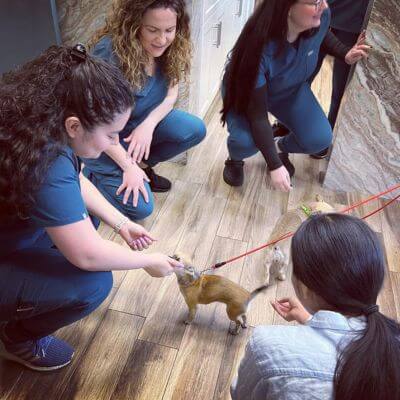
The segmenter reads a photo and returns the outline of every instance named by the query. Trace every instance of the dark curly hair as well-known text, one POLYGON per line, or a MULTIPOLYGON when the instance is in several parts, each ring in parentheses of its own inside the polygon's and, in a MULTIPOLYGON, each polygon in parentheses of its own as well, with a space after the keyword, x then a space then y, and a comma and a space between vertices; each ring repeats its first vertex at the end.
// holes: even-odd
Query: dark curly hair
POLYGON ((68 137, 64 124, 67 117, 76 116, 86 131, 90 132, 98 125, 111 123, 116 114, 123 113, 133 105, 132 88, 117 68, 84 53, 77 53, 72 47, 52 46, 37 58, 14 71, 4 74, 0 80, 0 218, 14 216, 27 217, 34 203, 35 194, 42 184, 50 165, 68 143, 68 137))

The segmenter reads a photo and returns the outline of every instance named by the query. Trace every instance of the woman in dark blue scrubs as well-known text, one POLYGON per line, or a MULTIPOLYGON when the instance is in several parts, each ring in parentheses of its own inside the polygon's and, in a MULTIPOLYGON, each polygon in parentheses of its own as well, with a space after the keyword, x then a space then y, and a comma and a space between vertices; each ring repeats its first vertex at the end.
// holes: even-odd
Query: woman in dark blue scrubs
POLYGON ((153 209, 153 199, 152 192, 164 192, 170 190, 171 184, 169 180, 155 173, 153 167, 160 162, 168 160, 196 145, 205 137, 206 129, 202 120, 195 116, 174 108, 178 95, 178 84, 188 76, 190 69, 191 48, 189 20, 184 0, 119 0, 113 4, 113 10, 104 27, 93 38, 93 54, 119 67, 133 87, 134 104, 132 113, 120 136, 120 145, 109 150, 98 159, 85 161, 84 172, 106 198, 125 215, 134 220, 140 220, 150 215, 153 209))
POLYGON ((243 160, 261 150, 270 171, 272 184, 275 188, 285 191, 290 190, 290 178, 294 173, 294 168, 288 157, 288 153, 316 153, 330 145, 332 138, 332 131, 329 122, 309 86, 308 81, 316 67, 321 46, 328 53, 340 58, 351 64, 363 57, 368 47, 361 41, 350 49, 345 46, 329 31, 330 13, 325 0, 263 0, 247 23, 233 49, 228 62, 223 82, 223 98, 222 121, 227 124, 229 134, 228 141, 229 159, 225 161, 224 176, 225 182, 233 186, 240 186, 243 182, 243 160), (272 130, 267 118, 267 112, 271 113, 286 126, 290 129, 290 133, 278 141, 274 141, 272 130))
POLYGON ((105 150, 118 143, 118 135, 125 125, 131 112, 132 99, 131 88, 117 68, 88 56, 83 46, 79 45, 74 48, 53 46, 35 60, 1 78, 0 83, 0 245, 0 355, 37 371, 47 371, 60 368, 70 363, 74 352, 71 346, 51 335, 55 331, 88 315, 106 298, 112 286, 112 270, 144 268, 151 276, 160 277, 172 273, 180 264, 165 255, 153 253, 143 254, 131 251, 146 248, 154 241, 144 228, 128 219, 104 199, 90 181, 80 174, 80 166, 77 156, 89 159, 98 157, 105 150), (100 238, 88 213, 113 227, 131 248, 124 247, 100 238))

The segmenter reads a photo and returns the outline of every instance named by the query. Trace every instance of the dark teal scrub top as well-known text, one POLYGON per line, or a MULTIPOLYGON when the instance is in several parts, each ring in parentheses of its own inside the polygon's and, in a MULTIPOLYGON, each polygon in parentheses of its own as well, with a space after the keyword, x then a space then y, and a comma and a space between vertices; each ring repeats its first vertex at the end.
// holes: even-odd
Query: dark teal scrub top
POLYGON ((321 44, 329 28, 330 22, 330 11, 328 9, 323 12, 320 25, 318 29, 313 35, 307 34, 301 35, 294 45, 285 41, 283 50, 279 48, 280 44, 275 41, 270 41, 265 47, 263 53, 255 87, 259 88, 267 84, 268 92, 268 105, 272 105, 291 96, 302 84, 306 82, 314 72, 318 61, 318 56, 321 44))
POLYGON ((38 247, 41 238, 44 236, 46 227, 53 227, 66 225, 80 221, 88 217, 88 213, 83 200, 80 189, 79 174, 79 163, 71 148, 66 147, 50 166, 45 179, 39 190, 35 196, 35 205, 28 218, 24 219, 20 219, 14 215, 0 221, 0 257, 4 256, 16 250, 33 247, 38 247))
MULTIPOLYGON (((126 150, 130 144, 122 140, 127 137, 140 123, 144 121, 151 112, 154 109, 162 103, 166 97, 169 87, 168 81, 163 74, 160 67, 158 65, 155 75, 147 78, 147 81, 142 89, 138 92, 133 92, 134 96, 134 103, 132 112, 126 125, 119 135, 120 143, 126 150)), ((84 164, 92 172, 104 175, 118 175, 120 168, 113 160, 104 153, 98 159, 92 160, 84 159, 84 164)), ((119 61, 117 56, 113 50, 112 41, 110 37, 104 36, 95 46, 92 53, 93 55, 119 67, 119 61)))

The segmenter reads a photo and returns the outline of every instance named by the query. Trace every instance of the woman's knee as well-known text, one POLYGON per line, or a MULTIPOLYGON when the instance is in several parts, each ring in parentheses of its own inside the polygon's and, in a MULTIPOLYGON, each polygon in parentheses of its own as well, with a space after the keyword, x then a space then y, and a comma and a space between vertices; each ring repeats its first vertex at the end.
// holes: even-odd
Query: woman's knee
POLYGON ((88 272, 85 277, 86 278, 79 281, 78 286, 79 288, 75 298, 74 303, 76 304, 81 308, 92 311, 100 305, 108 296, 112 288, 113 284, 113 277, 112 272, 108 271, 100 272, 88 272))
POLYGON ((303 148, 306 154, 310 154, 317 153, 327 148, 331 145, 333 136, 331 127, 327 123, 327 126, 310 134, 305 136, 303 140, 300 140, 300 144, 303 148))
POLYGON ((190 147, 198 144, 205 138, 207 129, 203 120, 193 115, 185 113, 180 119, 178 123, 180 129, 176 129, 175 134, 179 136, 176 139, 178 143, 190 143, 190 147))
POLYGON ((128 208, 125 213, 127 217, 134 221, 138 220, 142 220, 146 218, 151 215, 154 209, 154 202, 152 197, 151 195, 147 204, 143 198, 139 199, 137 207, 133 207, 133 206, 128 208))
POLYGON ((137 207, 133 206, 133 191, 129 196, 125 205, 124 202, 124 197, 125 193, 124 191, 118 195, 115 194, 122 180, 110 182, 105 183, 99 186, 99 190, 103 195, 113 206, 130 219, 134 221, 143 219, 147 217, 152 214, 154 207, 154 200, 152 192, 150 187, 148 183, 144 182, 145 187, 148 197, 148 202, 146 202, 141 192, 138 193, 138 200, 137 207))
POLYGON ((197 117, 193 116, 191 117, 193 118, 192 125, 192 139, 191 139, 194 143, 195 145, 201 143, 199 142, 203 141, 206 135, 207 130, 204 121, 197 117))
POLYGON ((243 159, 251 156, 255 154, 258 150, 250 133, 246 131, 242 131, 239 135, 237 132, 233 133, 229 132, 228 143, 228 148, 230 155, 233 159, 243 159))
POLYGON ((159 125, 156 129, 155 134, 166 141, 182 143, 193 143, 193 145, 200 143, 206 137, 206 127, 203 120, 196 116, 181 110, 173 109, 168 115, 159 125))

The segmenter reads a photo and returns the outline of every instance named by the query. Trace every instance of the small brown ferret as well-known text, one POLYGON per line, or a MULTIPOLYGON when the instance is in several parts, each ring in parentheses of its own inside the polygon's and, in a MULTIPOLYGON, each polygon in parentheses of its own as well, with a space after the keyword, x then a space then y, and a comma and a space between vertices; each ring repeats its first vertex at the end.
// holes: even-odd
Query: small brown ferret
POLYGON ((239 333, 240 327, 247 328, 247 321, 246 314, 248 306, 252 299, 258 294, 265 290, 268 286, 262 286, 256 289, 252 293, 248 291, 232 281, 224 277, 215 275, 202 275, 196 271, 189 259, 179 254, 172 257, 184 264, 184 269, 174 271, 177 277, 180 290, 189 308, 189 313, 185 323, 189 324, 194 320, 196 313, 198 304, 209 304, 213 302, 221 302, 226 304, 226 309, 229 319, 236 323, 235 327, 228 329, 231 334, 236 335, 239 333))

